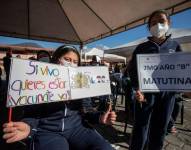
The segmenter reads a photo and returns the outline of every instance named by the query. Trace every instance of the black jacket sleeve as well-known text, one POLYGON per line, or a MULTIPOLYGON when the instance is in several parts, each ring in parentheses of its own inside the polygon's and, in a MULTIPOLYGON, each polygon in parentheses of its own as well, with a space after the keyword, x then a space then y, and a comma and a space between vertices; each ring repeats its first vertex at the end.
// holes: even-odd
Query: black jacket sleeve
POLYGON ((132 87, 135 89, 139 88, 138 87, 138 80, 137 65, 137 60, 136 56, 137 56, 139 49, 139 45, 134 51, 132 55, 132 58, 129 65, 130 66, 129 69, 129 74, 131 81, 132 87))
POLYGON ((25 118, 21 120, 30 126, 30 133, 28 137, 31 138, 32 138, 37 131, 37 130, 39 119, 33 118, 25 118))

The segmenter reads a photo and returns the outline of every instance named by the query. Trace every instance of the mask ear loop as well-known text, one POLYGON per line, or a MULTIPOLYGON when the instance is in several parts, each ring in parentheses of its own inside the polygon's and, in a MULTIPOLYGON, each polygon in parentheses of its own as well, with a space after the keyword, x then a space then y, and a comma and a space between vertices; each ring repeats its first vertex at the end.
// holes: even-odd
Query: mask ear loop
POLYGON ((170 29, 170 25, 168 23, 168 29, 166 33, 165 34, 166 37, 171 37, 170 29))

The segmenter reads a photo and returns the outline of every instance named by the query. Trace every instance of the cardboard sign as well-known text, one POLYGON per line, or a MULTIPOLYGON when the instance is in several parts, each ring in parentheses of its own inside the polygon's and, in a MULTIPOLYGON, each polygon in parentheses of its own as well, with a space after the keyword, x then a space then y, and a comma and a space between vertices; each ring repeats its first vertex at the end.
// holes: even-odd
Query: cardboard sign
POLYGON ((25 60, 14 58, 11 61, 11 67, 10 72, 9 85, 7 99, 7 107, 13 107, 17 106, 37 104, 55 102, 70 100, 81 99, 81 98, 97 96, 102 95, 106 95, 111 94, 109 75, 107 67, 76 67, 76 68, 60 66, 60 65, 46 63, 28 60, 25 60))
POLYGON ((139 86, 140 90, 144 92, 149 92, 170 91, 191 91, 191 53, 184 53, 180 52, 178 53, 172 53, 152 54, 143 54, 137 55, 137 64, 138 70, 139 86))
POLYGON ((69 68, 70 83, 72 99, 77 99, 81 98, 97 96, 102 95, 106 95, 111 94, 110 82, 108 68, 103 66, 101 67, 87 67, 69 68))

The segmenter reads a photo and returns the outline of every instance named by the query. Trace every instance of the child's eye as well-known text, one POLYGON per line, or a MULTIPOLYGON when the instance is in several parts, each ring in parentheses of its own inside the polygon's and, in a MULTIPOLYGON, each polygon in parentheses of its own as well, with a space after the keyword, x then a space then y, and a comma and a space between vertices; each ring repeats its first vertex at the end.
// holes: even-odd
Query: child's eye
POLYGON ((63 58, 67 61, 70 62, 70 59, 68 58, 63 58))
POLYGON ((78 61, 75 61, 72 63, 77 64, 78 64, 78 61))

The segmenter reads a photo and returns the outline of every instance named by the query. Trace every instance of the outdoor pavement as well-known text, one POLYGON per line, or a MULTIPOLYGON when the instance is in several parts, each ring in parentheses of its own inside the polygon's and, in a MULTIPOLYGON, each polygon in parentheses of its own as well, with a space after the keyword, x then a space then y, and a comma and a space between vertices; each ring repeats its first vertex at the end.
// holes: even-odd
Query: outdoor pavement
MULTIPOLYGON (((128 122, 127 129, 125 134, 124 135, 125 118, 127 118, 127 116, 125 113, 124 108, 124 104, 125 103, 121 104, 121 100, 119 96, 118 100, 116 110, 118 116, 117 119, 116 123, 111 127, 110 126, 104 127, 106 126, 97 127, 97 129, 105 138, 109 140, 110 143, 115 144, 113 145, 116 149, 121 150, 128 150, 129 146, 130 138, 132 130, 132 124, 133 124, 129 119, 128 122)), ((191 150, 191 99, 184 99, 184 115, 183 126, 181 123, 181 117, 179 116, 177 120, 175 125, 177 128, 177 133, 175 134, 168 134, 165 139, 163 150, 191 150)))

